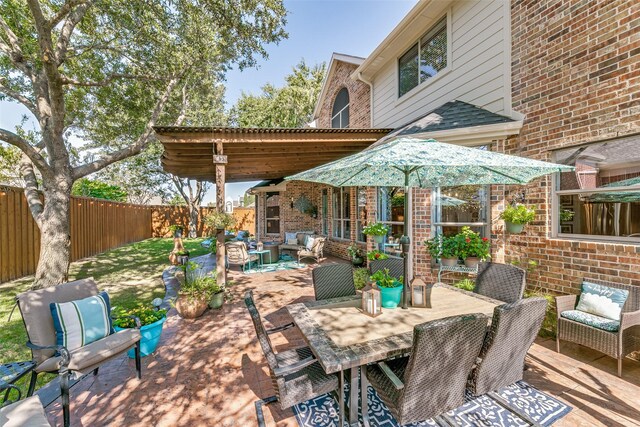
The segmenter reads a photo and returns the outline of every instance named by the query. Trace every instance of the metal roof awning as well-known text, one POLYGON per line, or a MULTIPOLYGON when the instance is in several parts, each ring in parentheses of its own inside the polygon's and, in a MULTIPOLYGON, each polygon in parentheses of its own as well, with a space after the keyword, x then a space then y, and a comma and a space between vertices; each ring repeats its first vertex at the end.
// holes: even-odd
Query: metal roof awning
POLYGON ((225 170, 226 182, 237 182, 274 179, 294 174, 363 150, 391 131, 391 129, 335 129, 301 128, 292 129, 278 128, 176 127, 154 127, 157 139, 163 144, 162 166, 165 171, 184 178, 215 181, 215 166, 213 160, 215 144, 222 143, 223 153, 227 158, 225 170))

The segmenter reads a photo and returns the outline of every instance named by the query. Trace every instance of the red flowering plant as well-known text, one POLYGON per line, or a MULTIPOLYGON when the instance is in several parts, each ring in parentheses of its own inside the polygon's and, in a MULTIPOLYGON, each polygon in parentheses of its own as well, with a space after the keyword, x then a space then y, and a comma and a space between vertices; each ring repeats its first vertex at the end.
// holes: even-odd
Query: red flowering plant
POLYGON ((371 261, 376 260, 382 260, 390 258, 387 254, 381 251, 377 250, 374 250, 367 253, 367 259, 371 261))
POLYGON ((488 238, 484 237, 480 237, 479 233, 475 232, 468 226, 463 226, 461 232, 455 236, 457 254, 463 259, 474 257, 484 260, 490 257, 489 251, 490 247, 490 242, 488 238))

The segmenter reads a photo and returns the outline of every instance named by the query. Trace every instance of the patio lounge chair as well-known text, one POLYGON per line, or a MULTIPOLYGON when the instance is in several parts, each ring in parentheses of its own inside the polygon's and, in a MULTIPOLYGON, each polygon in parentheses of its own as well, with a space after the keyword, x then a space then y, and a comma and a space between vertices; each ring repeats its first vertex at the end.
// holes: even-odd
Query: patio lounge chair
POLYGON ((499 306, 494 309, 493 318, 475 367, 472 372, 469 379, 469 390, 477 396, 494 391, 523 379, 524 360, 527 353, 538 333, 545 315, 547 301, 543 298, 536 297, 521 300, 514 303, 499 306))
POLYGON ((93 371, 97 375, 99 366, 107 361, 117 357, 131 348, 135 348, 137 377, 141 379, 141 365, 139 344, 140 340, 139 320, 135 318, 139 328, 132 328, 117 332, 79 348, 70 351, 60 345, 56 345, 56 333, 52 314, 49 306, 51 302, 60 303, 73 301, 97 295, 98 291, 97 284, 89 278, 23 293, 17 296, 18 306, 24 322, 29 340, 26 345, 31 349, 33 358, 37 365, 32 374, 27 395, 32 396, 36 383, 37 375, 42 372, 58 373, 60 378, 64 425, 68 426, 70 421, 69 410, 69 377, 72 373, 77 376, 93 371))
POLYGON ((300 248, 297 253, 298 259, 298 264, 303 259, 307 258, 310 259, 314 259, 317 263, 323 256, 323 249, 325 244, 326 238, 324 237, 315 238, 313 245, 310 249, 304 248, 300 248))
POLYGON ((617 359, 618 363, 618 376, 622 376, 622 360, 631 352, 640 350, 640 287, 584 278, 584 281, 609 287, 628 291, 629 295, 623 307, 619 322, 585 313, 586 320, 605 321, 611 330, 605 330, 604 324, 599 327, 592 326, 588 324, 572 320, 561 316, 564 311, 575 310, 579 295, 556 296, 557 326, 556 350, 560 354, 560 340, 570 341, 599 351, 617 359))
POLYGON ((270 374, 276 395, 256 402, 256 409, 259 425, 264 425, 264 420, 262 414, 262 403, 270 404, 278 400, 283 410, 305 401, 338 389, 338 377, 326 374, 312 354, 308 346, 275 353, 268 335, 293 327, 293 323, 269 330, 265 329, 260 315, 254 303, 252 291, 248 291, 245 295, 245 302, 255 328, 258 339, 267 360, 270 374))
POLYGON ((33 396, 0 408, 0 425, 6 427, 51 427, 46 417, 42 403, 38 397, 33 396))
MULTIPOLYGON (((395 359, 364 367, 361 392, 365 394, 369 382, 400 425, 424 420, 436 417, 463 404, 467 379, 482 345, 487 326, 487 317, 482 314, 470 314, 435 320, 415 326, 413 330, 413 347, 409 356, 395 359)), ((363 417, 368 426, 366 403, 366 395, 362 395, 363 417)))
POLYGON ((227 258, 227 270, 229 265, 240 265, 243 272, 246 272, 247 265, 251 268, 252 263, 259 263, 259 254, 249 254, 246 247, 245 242, 235 242, 229 242, 225 243, 226 254, 227 258))
POLYGON ((477 277, 474 292, 501 301, 508 303, 513 303, 523 298, 524 291, 526 284, 526 271, 518 267, 511 265, 487 262, 479 263, 477 277))
POLYGON ((356 290, 353 277, 353 267, 349 264, 339 263, 341 264, 334 264, 319 266, 313 269, 312 274, 315 297, 317 301, 327 299, 347 296, 356 295, 356 290))
POLYGON ((404 258, 389 258, 382 260, 373 260, 369 262, 370 273, 373 274, 380 270, 389 269, 389 274, 393 277, 398 278, 405 275, 404 262, 404 258))

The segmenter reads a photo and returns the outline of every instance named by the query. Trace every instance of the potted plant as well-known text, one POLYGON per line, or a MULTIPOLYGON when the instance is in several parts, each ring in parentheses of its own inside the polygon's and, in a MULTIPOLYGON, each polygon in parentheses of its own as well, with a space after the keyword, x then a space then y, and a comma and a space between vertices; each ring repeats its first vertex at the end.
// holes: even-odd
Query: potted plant
POLYGON ((470 268, 476 267, 480 261, 482 261, 490 257, 489 253, 490 243, 488 238, 484 237, 480 237, 479 233, 474 232, 469 226, 463 226, 461 232, 454 237, 455 241, 456 253, 463 258, 465 265, 470 268))
POLYGON ((506 228, 509 233, 517 234, 522 232, 525 225, 534 220, 535 216, 535 211, 533 208, 529 208, 524 205, 519 204, 517 205, 508 205, 499 217, 504 220, 506 228))
POLYGON ((364 262, 364 258, 362 249, 354 242, 353 241, 347 249, 347 253, 348 252, 351 258, 352 264, 357 267, 363 266, 364 262))
POLYGON ((197 318, 203 314, 207 307, 211 299, 213 292, 214 285, 218 286, 215 277, 199 274, 199 265, 193 262, 180 267, 184 270, 184 283, 181 284, 177 297, 174 304, 176 309, 181 317, 189 319, 197 318))
POLYGON ((224 289, 216 283, 211 285, 211 298, 209 302, 209 307, 212 309, 217 309, 221 308, 224 302, 224 289))
POLYGON ((387 254, 381 251, 377 250, 374 250, 367 253, 367 258, 369 261, 380 260, 388 259, 389 257, 387 254))
POLYGON ((386 236, 388 232, 387 226, 381 223, 375 223, 365 226, 363 229, 363 234, 374 237, 373 238, 376 243, 382 243, 384 240, 384 236, 386 236))
POLYGON ((378 271, 371 276, 371 280, 375 281, 381 293, 381 305, 385 308, 395 308, 400 304, 403 287, 403 277, 396 278, 391 276, 389 273, 389 269, 384 269, 378 271))
POLYGON ((442 235, 438 235, 433 238, 426 241, 425 242, 426 247, 432 258, 437 259, 439 258, 442 265, 445 266, 455 266, 458 261, 458 255, 456 249, 456 245, 455 238, 442 235))
POLYGON ((173 224, 168 227, 169 231, 173 236, 173 237, 180 238, 182 237, 183 232, 183 228, 181 225, 173 224))
POLYGON ((236 223, 236 219, 232 215, 225 212, 219 212, 216 210, 207 215, 204 220, 205 224, 209 227, 216 230, 224 230, 231 229, 236 223))
MULTIPOLYGON (((147 306, 140 305, 130 310, 120 310, 114 320, 114 330, 119 331, 136 326, 135 320, 131 316, 137 317, 141 323, 140 334, 141 332, 140 349, 141 357, 147 356, 155 351, 159 343, 164 323, 166 319, 167 310, 161 309, 157 309, 147 306)), ((135 358, 135 351, 132 349, 127 352, 129 358, 135 358)))

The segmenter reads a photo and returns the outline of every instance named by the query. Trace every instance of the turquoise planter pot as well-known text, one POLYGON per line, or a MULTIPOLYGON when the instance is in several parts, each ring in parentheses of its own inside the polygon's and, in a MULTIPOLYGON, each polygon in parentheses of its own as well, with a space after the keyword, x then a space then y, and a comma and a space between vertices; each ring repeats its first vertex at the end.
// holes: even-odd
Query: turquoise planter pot
POLYGON ((383 308, 396 308, 400 304, 402 293, 403 288, 403 284, 399 282, 396 282, 397 286, 393 288, 389 288, 377 286, 380 290, 381 294, 381 303, 383 308))
MULTIPOLYGON (((141 336, 140 345, 141 357, 145 357, 154 352, 157 348, 159 343, 164 322, 166 321, 166 317, 163 318, 153 323, 140 327, 141 336)), ((127 353, 129 358, 135 358, 135 349, 130 349, 127 353)), ((119 331, 124 330, 124 328, 120 328, 116 326, 114 330, 119 331)))

